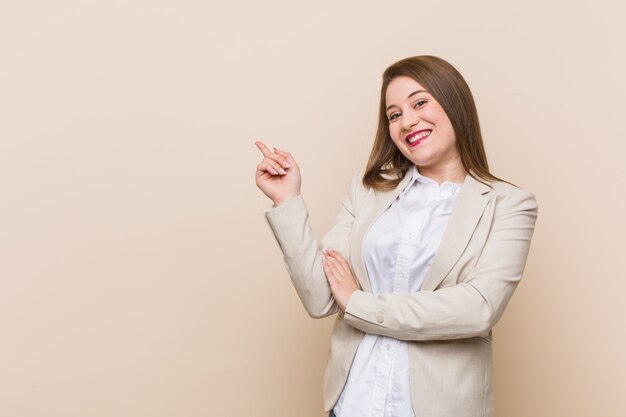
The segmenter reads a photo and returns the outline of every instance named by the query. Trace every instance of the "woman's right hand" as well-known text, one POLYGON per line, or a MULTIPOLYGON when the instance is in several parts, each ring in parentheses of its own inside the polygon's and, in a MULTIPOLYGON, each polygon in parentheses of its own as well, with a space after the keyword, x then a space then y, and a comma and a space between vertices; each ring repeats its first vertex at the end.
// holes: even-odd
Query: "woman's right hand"
POLYGON ((256 174, 256 184, 266 196, 267 196, 273 201, 275 206, 279 206, 287 201, 300 195, 301 181, 301 177, 299 167, 293 157, 289 153, 274 148, 275 152, 272 152, 262 141, 255 141, 256 145, 264 156, 261 162, 257 165, 256 174))

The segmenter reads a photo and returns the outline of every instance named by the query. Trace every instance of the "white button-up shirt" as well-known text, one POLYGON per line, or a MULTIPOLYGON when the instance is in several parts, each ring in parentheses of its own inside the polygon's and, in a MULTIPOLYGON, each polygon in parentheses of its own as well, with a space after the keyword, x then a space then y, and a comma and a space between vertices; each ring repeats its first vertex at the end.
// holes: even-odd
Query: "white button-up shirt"
MULTIPOLYGON (((376 220, 367 234, 363 243, 363 254, 373 294, 419 292, 442 238, 455 201, 462 184, 449 182, 438 185, 435 181, 420 174, 414 165, 412 171, 406 175, 413 175, 406 187, 388 209, 376 220)), ((334 408, 337 417, 414 417, 410 394, 408 351, 408 342, 384 336, 366 334, 360 344, 350 370, 347 382, 334 408)))

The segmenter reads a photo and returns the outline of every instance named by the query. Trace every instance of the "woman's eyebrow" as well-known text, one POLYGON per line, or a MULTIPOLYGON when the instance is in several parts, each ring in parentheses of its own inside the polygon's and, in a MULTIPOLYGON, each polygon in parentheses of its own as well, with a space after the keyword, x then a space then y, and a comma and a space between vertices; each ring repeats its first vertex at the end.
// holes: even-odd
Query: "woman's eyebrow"
POLYGON ((423 92, 426 93, 428 92, 425 90, 417 90, 413 92, 406 97, 409 98, 416 94, 423 92))
MULTIPOLYGON (((407 99, 411 98, 414 95, 420 93, 427 93, 427 91, 425 90, 417 90, 411 93, 407 96, 407 99)), ((386 107, 386 111, 393 107, 398 107, 392 104, 386 107)))

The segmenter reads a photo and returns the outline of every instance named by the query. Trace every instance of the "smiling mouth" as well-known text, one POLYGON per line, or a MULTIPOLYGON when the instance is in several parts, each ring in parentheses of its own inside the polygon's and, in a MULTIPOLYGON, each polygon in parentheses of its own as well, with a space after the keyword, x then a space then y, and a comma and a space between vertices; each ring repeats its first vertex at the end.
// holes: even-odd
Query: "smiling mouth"
POLYGON ((410 147, 415 146, 425 139, 431 134, 432 130, 422 130, 417 132, 416 132, 407 136, 406 141, 410 147))

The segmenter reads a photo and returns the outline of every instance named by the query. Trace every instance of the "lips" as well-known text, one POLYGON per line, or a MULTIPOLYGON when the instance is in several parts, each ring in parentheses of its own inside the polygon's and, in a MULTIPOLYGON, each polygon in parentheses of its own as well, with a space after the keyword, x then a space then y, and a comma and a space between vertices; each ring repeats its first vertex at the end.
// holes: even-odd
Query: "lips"
POLYGON ((424 129, 417 131, 413 132, 408 135, 407 135, 405 139, 409 146, 414 147, 412 146, 416 146, 420 143, 430 135, 432 131, 431 129, 424 129))

